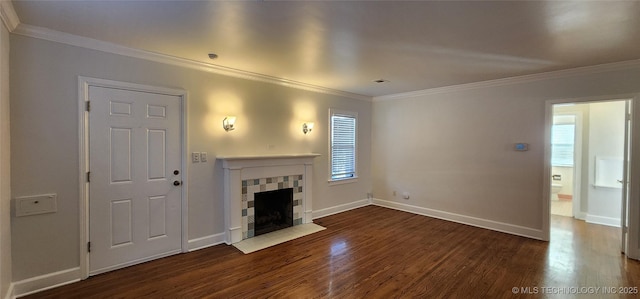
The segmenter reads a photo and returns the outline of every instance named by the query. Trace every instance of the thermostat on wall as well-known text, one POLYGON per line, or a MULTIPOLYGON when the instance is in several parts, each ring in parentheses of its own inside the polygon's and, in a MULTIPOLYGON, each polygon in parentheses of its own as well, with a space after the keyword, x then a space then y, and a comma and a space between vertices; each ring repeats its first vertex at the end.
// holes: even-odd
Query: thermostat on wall
POLYGON ((529 149, 529 144, 527 143, 516 143, 514 148, 515 148, 516 151, 528 151, 529 149))

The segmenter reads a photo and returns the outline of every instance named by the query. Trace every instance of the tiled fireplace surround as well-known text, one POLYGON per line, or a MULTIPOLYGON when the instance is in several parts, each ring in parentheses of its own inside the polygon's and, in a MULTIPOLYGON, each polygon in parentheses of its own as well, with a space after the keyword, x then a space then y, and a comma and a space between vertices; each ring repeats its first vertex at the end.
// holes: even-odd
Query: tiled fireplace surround
POLYGON ((312 171, 313 159, 319 154, 296 154, 294 155, 250 156, 234 156, 216 157, 221 160, 224 171, 224 201, 225 223, 225 243, 230 244, 236 243, 244 239, 253 237, 253 221, 254 217, 253 202, 255 193, 289 188, 293 188, 294 200, 294 225, 312 222, 312 171))
POLYGON ((302 216, 301 214, 304 185, 303 181, 304 175, 300 174, 298 175, 282 176, 278 177, 242 180, 242 239, 252 238, 255 234, 255 214, 254 205, 255 194, 261 192, 279 190, 291 188, 293 195, 293 225, 297 225, 302 224, 302 216))

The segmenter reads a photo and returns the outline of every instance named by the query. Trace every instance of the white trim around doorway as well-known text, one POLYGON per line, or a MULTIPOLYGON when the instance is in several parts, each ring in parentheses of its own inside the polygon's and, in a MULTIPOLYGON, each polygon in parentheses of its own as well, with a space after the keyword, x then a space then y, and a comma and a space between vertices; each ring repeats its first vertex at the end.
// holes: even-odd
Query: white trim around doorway
MULTIPOLYGON (((619 100, 631 100, 633 109, 631 115, 631 119, 636 120, 632 122, 632 132, 640 132, 640 94, 622 94, 620 95, 599 96, 579 98, 559 99, 549 100, 545 101, 545 139, 543 187, 542 206, 542 226, 543 240, 550 241, 550 231, 551 225, 550 220, 551 209, 550 205, 551 185, 551 127, 553 123, 553 105, 560 104, 600 102, 619 100)), ((628 238, 627 247, 625 251, 628 257, 634 259, 640 259, 640 245, 639 241, 640 223, 640 212, 632 212, 640 207, 640 184, 632 184, 628 195, 629 219, 628 238)), ((629 161, 631 178, 640 178, 640 135, 632 133, 631 137, 631 153, 629 161)))
POLYGON ((188 130, 187 126, 188 102, 188 94, 185 90, 130 83, 110 80, 79 76, 78 79, 78 122, 79 150, 79 192, 80 196, 79 205, 79 217, 80 221, 79 225, 80 239, 79 245, 80 259, 80 279, 85 279, 89 277, 89 255, 87 251, 87 243, 89 239, 89 191, 87 177, 87 173, 89 170, 89 114, 87 110, 87 103, 89 100, 89 86, 105 87, 175 96, 181 97, 181 147, 182 155, 181 170, 183 174, 182 182, 181 226, 182 224, 181 249, 182 253, 189 251, 188 236, 188 153, 188 130))

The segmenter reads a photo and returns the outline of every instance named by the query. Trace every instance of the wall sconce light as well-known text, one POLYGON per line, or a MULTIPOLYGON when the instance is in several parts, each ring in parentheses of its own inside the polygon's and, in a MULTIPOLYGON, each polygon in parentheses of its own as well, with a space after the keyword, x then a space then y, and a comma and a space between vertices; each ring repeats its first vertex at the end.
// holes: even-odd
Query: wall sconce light
POLYGON ((312 122, 306 122, 308 123, 304 123, 302 129, 303 133, 306 134, 312 131, 313 127, 314 127, 314 123, 312 122))
POLYGON ((235 129, 234 124, 235 126, 236 117, 234 116, 228 116, 223 119, 223 127, 226 132, 231 131, 235 129))

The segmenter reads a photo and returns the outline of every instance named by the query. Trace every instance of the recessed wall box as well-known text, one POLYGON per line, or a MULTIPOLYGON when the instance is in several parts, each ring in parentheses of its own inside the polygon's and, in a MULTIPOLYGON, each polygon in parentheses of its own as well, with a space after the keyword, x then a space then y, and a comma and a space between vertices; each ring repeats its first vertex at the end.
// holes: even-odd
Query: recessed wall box
POLYGON ((26 216, 49 213, 53 213, 57 211, 57 194, 45 194, 41 195, 29 196, 15 198, 15 205, 16 217, 26 216))

